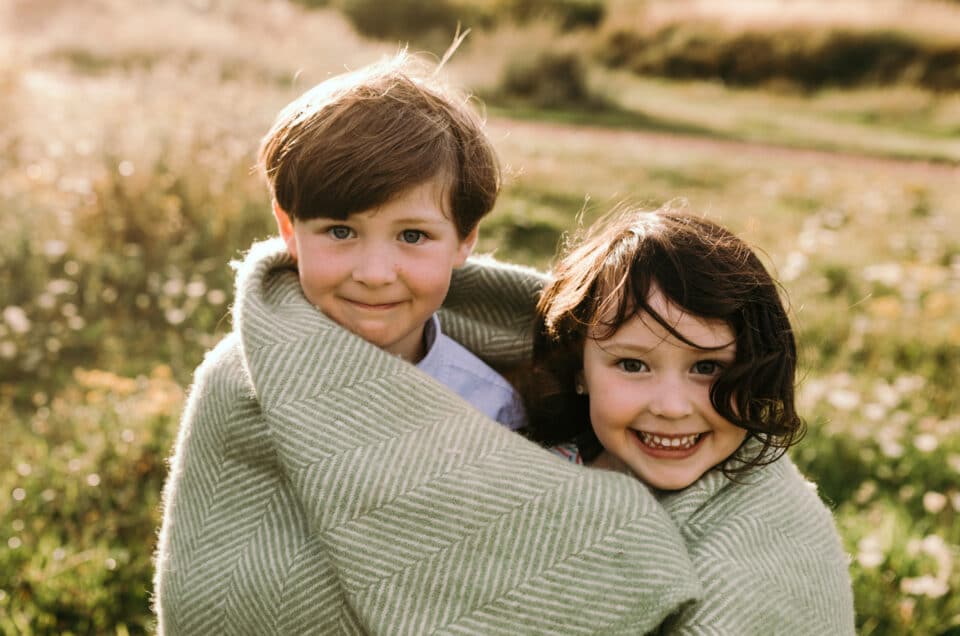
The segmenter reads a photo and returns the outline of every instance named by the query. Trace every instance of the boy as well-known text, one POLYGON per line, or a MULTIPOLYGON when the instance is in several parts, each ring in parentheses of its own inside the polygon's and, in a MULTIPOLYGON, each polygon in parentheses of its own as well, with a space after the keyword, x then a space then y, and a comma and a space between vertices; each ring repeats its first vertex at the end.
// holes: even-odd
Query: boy
POLYGON ((514 430, 526 423, 521 400, 508 382, 473 354, 441 332, 436 313, 447 294, 453 269, 462 266, 476 245, 479 221, 492 209, 500 187, 496 157, 479 120, 463 100, 416 67, 404 53, 391 60, 325 81, 284 108, 260 148, 260 165, 272 190, 274 215, 289 252, 297 264, 300 282, 307 299, 327 316, 360 337, 412 363, 460 395, 486 415, 514 430))

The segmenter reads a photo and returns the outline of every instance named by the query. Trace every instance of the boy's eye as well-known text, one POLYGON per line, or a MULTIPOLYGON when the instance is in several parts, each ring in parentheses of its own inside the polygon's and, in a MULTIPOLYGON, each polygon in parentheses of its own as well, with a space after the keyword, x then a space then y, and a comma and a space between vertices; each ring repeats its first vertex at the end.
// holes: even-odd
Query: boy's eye
POLYGON ((410 244, 415 244, 419 243, 426 238, 426 234, 419 230, 405 230, 400 233, 400 240, 405 243, 410 244))
POLYGON ((339 226, 333 226, 327 229, 327 234, 332 238, 338 240, 350 239, 353 233, 352 229, 346 226, 337 225, 339 226))
POLYGON ((695 363, 692 370, 695 374, 710 375, 716 375, 720 373, 724 366, 722 363, 712 360, 702 360, 695 363))
POLYGON ((639 373, 647 370, 647 366, 643 361, 635 359, 622 359, 617 362, 617 365, 624 371, 628 373, 639 373))

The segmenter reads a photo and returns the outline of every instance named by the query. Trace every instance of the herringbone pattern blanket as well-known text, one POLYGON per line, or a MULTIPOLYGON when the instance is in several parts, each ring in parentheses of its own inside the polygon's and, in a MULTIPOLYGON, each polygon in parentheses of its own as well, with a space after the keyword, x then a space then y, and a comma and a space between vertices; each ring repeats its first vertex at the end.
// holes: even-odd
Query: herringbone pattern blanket
MULTIPOLYGON (((233 333, 208 355, 192 386, 167 484, 155 584, 160 634, 308 634, 345 633, 422 634, 647 633, 698 594, 700 586, 679 532, 664 509, 640 483, 625 476, 570 465, 491 421, 412 366, 335 326, 306 301, 281 242, 256 245, 239 271, 233 333)), ((496 363, 527 355, 526 330, 539 278, 512 268, 475 265, 461 272, 443 324, 465 343, 496 363)))

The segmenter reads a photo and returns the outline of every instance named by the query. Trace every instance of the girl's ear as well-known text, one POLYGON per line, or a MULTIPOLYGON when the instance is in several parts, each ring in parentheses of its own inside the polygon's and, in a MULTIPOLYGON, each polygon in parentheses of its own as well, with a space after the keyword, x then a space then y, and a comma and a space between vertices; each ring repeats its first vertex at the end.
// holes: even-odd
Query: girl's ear
POLYGON ((578 395, 587 395, 588 393, 587 385, 586 384, 583 371, 582 370, 576 373, 575 380, 575 393, 578 395))
POLYGON ((476 245, 478 239, 479 223, 465 238, 461 240, 458 248, 457 257, 454 263, 455 268, 462 266, 470 255, 476 245))
POLYGON ((288 251, 294 260, 297 261, 297 247, 293 221, 286 211, 281 208, 276 200, 273 200, 273 214, 277 223, 278 229, 281 236, 286 244, 288 251))

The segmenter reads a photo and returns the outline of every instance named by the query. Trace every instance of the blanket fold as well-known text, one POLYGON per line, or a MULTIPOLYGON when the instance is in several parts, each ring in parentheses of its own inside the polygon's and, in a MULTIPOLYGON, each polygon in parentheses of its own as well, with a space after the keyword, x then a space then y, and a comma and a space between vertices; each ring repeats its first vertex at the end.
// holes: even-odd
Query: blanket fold
MULTIPOLYGON (((660 500, 681 531, 705 591, 700 601, 687 607, 664 626, 665 633, 686 635, 721 634, 763 635, 768 634, 851 635, 855 633, 852 590, 846 557, 830 512, 820 500, 814 485, 806 481, 786 455, 772 464, 741 477, 734 483, 718 470, 711 471, 687 489, 662 496, 660 500)), ((752 456, 757 449, 755 445, 744 453, 752 456)))
MULTIPOLYGON (((292 263, 278 240, 255 246, 239 271, 233 334, 217 347, 198 372, 182 424, 167 489, 157 565, 156 598, 160 633, 198 633, 220 624, 230 633, 400 633, 647 633, 698 595, 700 586, 676 526, 648 490, 632 478, 570 465, 490 420, 411 365, 376 348, 329 321, 304 298, 292 263)), ((525 336, 540 279, 528 270, 474 263, 458 274, 468 292, 452 298, 443 315, 444 325, 495 363, 510 363, 527 354, 525 336)))

